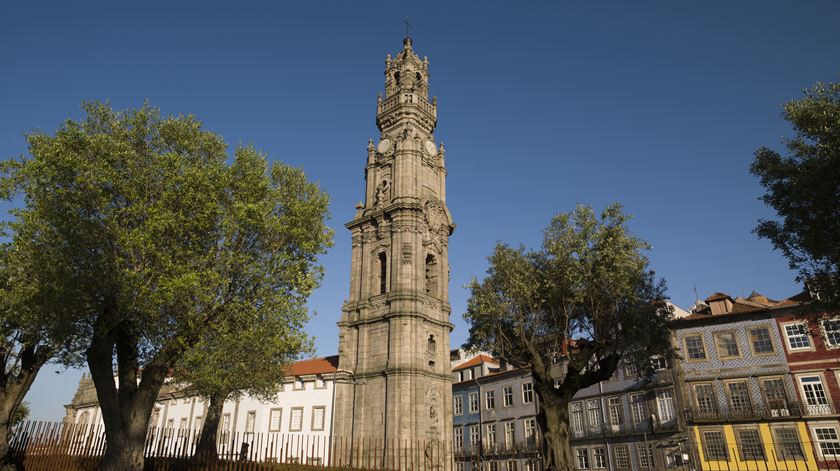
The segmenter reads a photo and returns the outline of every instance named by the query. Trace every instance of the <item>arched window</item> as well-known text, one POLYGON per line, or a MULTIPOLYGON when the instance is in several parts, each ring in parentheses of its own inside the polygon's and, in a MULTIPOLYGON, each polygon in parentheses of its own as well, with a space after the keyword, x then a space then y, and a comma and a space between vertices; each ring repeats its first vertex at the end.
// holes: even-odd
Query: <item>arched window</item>
POLYGON ((434 255, 428 254, 425 261, 425 292, 430 295, 437 296, 437 283, 438 273, 436 259, 434 255))
POLYGON ((379 276, 380 280, 380 294, 386 293, 387 289, 387 256, 385 252, 381 252, 378 256, 379 260, 379 265, 380 271, 379 276))

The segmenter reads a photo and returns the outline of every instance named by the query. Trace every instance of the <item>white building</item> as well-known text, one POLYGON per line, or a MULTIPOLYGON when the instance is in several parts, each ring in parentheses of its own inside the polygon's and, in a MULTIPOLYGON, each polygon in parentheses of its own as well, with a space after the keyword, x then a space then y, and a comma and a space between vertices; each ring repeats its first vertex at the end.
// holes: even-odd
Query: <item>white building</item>
MULTIPOLYGON (((334 396, 334 379, 338 357, 331 356, 300 361, 292 364, 288 376, 282 379, 282 389, 272 402, 263 402, 247 396, 237 400, 229 400, 224 405, 218 433, 220 454, 234 456, 241 452, 243 443, 248 445, 250 459, 292 461, 296 460, 314 463, 328 460, 331 439, 334 396)), ((150 436, 147 447, 162 454, 190 454, 207 412, 208 402, 190 393, 189 389, 167 383, 161 390, 150 418, 150 436)), ((92 381, 88 376, 83 376, 73 400, 66 407, 65 423, 88 426, 78 440, 94 443, 105 428, 92 381)))

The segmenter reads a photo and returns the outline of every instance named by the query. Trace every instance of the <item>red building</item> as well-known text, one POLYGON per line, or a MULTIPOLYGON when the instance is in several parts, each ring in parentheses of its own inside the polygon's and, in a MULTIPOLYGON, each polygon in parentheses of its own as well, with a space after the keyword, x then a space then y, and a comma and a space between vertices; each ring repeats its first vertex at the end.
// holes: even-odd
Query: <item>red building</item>
POLYGON ((778 308, 787 305, 792 309, 783 309, 784 314, 776 317, 789 368, 799 399, 805 410, 803 415, 812 441, 816 457, 826 465, 835 464, 840 456, 840 366, 840 315, 816 308, 811 302, 811 298, 806 292, 779 303, 778 308))

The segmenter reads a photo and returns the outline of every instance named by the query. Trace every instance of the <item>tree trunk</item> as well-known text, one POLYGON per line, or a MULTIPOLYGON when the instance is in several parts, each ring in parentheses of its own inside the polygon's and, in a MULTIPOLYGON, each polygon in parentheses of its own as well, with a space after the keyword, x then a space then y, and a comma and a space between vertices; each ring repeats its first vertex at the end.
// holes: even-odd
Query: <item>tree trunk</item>
POLYGON ((139 370, 137 353, 139 340, 133 335, 130 326, 123 325, 110 329, 96 329, 86 355, 99 402, 106 433, 106 449, 99 469, 107 471, 144 471, 144 447, 148 429, 148 424, 152 409, 169 367, 167 360, 170 356, 159 351, 143 370, 142 376, 138 375, 139 370), (115 383, 113 363, 116 351, 118 388, 115 383))
POLYGON ((226 395, 220 394, 210 396, 209 400, 208 407, 205 419, 202 425, 200 436, 193 458, 197 461, 205 461, 218 459, 217 441, 217 434, 226 395))
POLYGON ((16 372, 3 372, 4 387, 0 390, 0 468, 8 464, 9 440, 11 433, 11 420, 34 381, 40 369, 50 357, 51 351, 44 347, 37 349, 33 346, 23 346, 20 352, 21 361, 20 370, 16 372))
POLYGON ((543 434, 544 470, 571 471, 576 469, 571 449, 568 416, 568 401, 550 399, 547 404, 544 400, 538 417, 543 434))

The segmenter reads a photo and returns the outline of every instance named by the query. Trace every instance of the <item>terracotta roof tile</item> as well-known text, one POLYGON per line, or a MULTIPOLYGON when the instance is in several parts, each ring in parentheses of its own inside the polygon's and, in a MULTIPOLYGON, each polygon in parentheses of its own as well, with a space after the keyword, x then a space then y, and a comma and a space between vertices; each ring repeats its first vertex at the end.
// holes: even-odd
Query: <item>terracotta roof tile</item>
POLYGON ((481 354, 453 368, 453 371, 455 371, 475 366, 484 363, 491 363, 496 364, 495 360, 491 357, 487 355, 481 354))
POLYGON ((338 362, 338 355, 334 355, 332 356, 309 359, 296 362, 290 365, 290 375, 295 376, 311 375, 318 374, 333 373, 337 370, 338 362))

